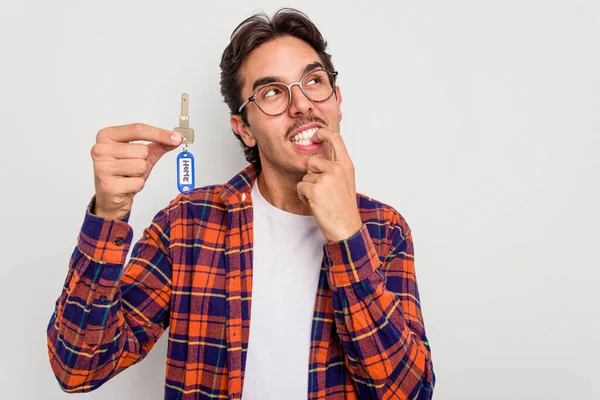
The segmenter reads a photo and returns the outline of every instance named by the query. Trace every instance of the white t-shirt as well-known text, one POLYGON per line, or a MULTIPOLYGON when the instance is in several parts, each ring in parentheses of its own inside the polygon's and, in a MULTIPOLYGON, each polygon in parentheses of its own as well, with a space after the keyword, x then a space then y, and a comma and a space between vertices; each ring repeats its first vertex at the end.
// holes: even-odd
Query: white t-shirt
POLYGON ((253 224, 254 236, 252 290, 249 342, 242 395, 243 400, 306 399, 308 391, 308 369, 312 320, 323 253, 323 246, 326 242, 313 216, 302 216, 284 211, 273 206, 264 199, 255 182, 252 193, 254 215, 253 224))

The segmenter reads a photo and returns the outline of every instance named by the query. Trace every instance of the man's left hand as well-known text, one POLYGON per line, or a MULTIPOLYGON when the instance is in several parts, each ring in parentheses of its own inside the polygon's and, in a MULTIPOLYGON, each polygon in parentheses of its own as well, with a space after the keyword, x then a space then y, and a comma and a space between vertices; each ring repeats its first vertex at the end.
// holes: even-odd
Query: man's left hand
POLYGON ((332 154, 331 160, 309 156, 308 165, 308 172, 297 186, 297 190, 301 200, 310 207, 320 229, 326 239, 330 242, 345 240, 359 231, 362 225, 356 198, 354 167, 340 133, 331 132, 321 128, 315 133, 311 139, 313 143, 327 142, 332 154))

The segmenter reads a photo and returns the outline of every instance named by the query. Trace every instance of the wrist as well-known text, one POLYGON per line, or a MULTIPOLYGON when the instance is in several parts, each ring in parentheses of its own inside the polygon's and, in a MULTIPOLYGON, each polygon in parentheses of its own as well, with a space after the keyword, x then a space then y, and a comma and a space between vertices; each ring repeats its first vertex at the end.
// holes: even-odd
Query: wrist
POLYGON ((124 218, 131 210, 106 210, 102 208, 97 206, 97 199, 95 198, 90 208, 90 213, 100 218, 108 220, 120 220, 124 218))
POLYGON ((341 242, 350 238, 357 234, 361 229, 363 225, 362 220, 358 219, 358 220, 349 223, 345 225, 343 229, 331 236, 326 238, 329 243, 341 242))

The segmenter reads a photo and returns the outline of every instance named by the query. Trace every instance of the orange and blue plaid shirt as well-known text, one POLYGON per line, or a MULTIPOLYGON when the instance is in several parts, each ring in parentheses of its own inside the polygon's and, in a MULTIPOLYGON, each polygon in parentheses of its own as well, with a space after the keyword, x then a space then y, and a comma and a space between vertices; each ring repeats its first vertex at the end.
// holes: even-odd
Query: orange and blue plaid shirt
MULTIPOLYGON (((102 385, 115 375, 144 358, 162 334, 169 328, 164 399, 241 399, 251 316, 253 243, 253 210, 251 190, 257 175, 252 164, 225 184, 197 188, 190 194, 178 196, 157 214, 134 247, 129 262, 125 265, 133 235, 127 216, 120 220, 105 220, 91 214, 95 198, 89 204, 77 245, 72 255, 65 283, 48 325, 47 334, 50 363, 61 388, 67 392, 88 392, 102 385)), ((414 252, 411 231, 403 217, 393 208, 357 193, 357 200, 363 225, 355 235, 343 241, 325 243, 312 324, 307 399, 431 399, 435 382, 429 346, 424 327, 414 267, 414 252)))

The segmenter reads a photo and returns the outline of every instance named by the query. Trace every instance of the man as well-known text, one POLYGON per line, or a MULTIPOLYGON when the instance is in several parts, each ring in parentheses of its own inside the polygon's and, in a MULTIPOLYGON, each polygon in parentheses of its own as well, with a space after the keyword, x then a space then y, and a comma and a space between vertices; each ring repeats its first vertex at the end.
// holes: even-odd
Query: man
POLYGON ((62 389, 68 392, 89 392, 144 358, 169 326, 165 395, 166 399, 322 399, 391 398, 430 399, 435 381, 420 305, 414 267, 412 238, 408 225, 397 210, 355 192, 354 167, 339 132, 342 96, 326 45, 318 30, 303 13, 285 8, 269 19, 263 15, 252 16, 237 27, 222 57, 221 91, 232 112, 230 123, 251 164, 227 183, 195 189, 191 194, 179 196, 158 213, 134 249, 129 263, 124 266, 133 234, 127 222, 135 193, 140 191, 157 159, 182 141, 170 131, 139 124, 101 129, 92 150, 97 192, 90 202, 61 296, 48 326, 49 360, 62 389), (128 143, 137 140, 152 141, 149 145, 128 143))

